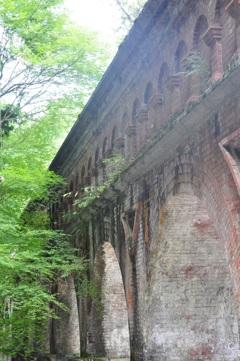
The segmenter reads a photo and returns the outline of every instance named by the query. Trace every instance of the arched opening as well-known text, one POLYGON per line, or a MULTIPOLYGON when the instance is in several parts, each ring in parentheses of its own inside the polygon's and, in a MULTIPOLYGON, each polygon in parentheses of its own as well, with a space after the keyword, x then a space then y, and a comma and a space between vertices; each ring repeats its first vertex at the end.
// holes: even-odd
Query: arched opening
POLYGON ((167 81, 169 77, 169 69, 167 63, 163 63, 160 69, 160 71, 158 79, 158 92, 160 93, 162 100, 163 107, 161 109, 162 114, 161 117, 161 126, 166 118, 167 119, 170 114, 171 104, 171 97, 168 96, 167 81))
POLYGON ((138 113, 140 109, 140 103, 138 98, 136 99, 135 100, 133 104, 132 113, 132 124, 135 125, 136 125, 136 118, 138 113))
POLYGON ((80 196, 84 193, 85 181, 85 166, 83 165, 81 170, 80 181, 80 192, 81 192, 80 196))
POLYGON ((113 154, 114 152, 114 143, 116 139, 117 129, 116 125, 115 125, 112 130, 111 141, 111 150, 113 154))
POLYGON ((97 304, 93 302, 91 306, 90 315, 90 324, 88 332, 88 338, 87 351, 92 356, 115 358, 130 358, 130 352, 129 331, 127 309, 124 289, 121 272, 115 252, 113 248, 109 242, 105 242, 98 251, 95 258, 94 269, 94 282, 97 289, 101 291, 101 305, 97 304))
POLYGON ((75 180, 75 190, 79 189, 78 188, 79 182, 79 175, 77 172, 75 180))
MULTIPOLYGON (((102 158, 105 159, 107 158, 107 149, 108 141, 107 137, 105 137, 103 142, 102 151, 102 158)), ((103 181, 107 180, 106 179, 106 165, 103 161, 102 165, 103 177, 103 181)))
POLYGON ((98 186, 98 169, 99 153, 99 149, 98 146, 95 152, 94 166, 95 170, 95 186, 98 186))
POLYGON ((127 112, 124 112, 121 123, 121 129, 120 127, 121 137, 123 137, 124 139, 125 133, 125 129, 127 125, 128 121, 128 116, 127 112))
POLYGON ((175 74, 180 72, 183 71, 182 64, 182 62, 187 53, 187 47, 184 41, 182 40, 179 44, 176 51, 175 55, 174 70, 175 74))
POLYGON ((180 79, 179 84, 180 82, 180 95, 179 93, 180 99, 180 106, 184 107, 185 104, 190 96, 190 81, 189 76, 186 75, 184 67, 184 60, 186 59, 187 53, 187 47, 184 41, 182 40, 179 44, 176 51, 175 55, 175 59, 174 70, 176 75, 179 75, 180 79))
POLYGON ((168 67, 166 63, 164 63, 161 67, 158 79, 158 89, 160 93, 164 93, 166 86, 166 82, 169 74, 168 67))
POLYGON ((200 51, 202 47, 203 43, 203 41, 201 38, 201 37, 208 28, 208 23, 207 19, 205 15, 202 15, 198 17, 195 28, 193 38, 193 49, 197 51, 200 51))
POLYGON ((91 185, 91 175, 92 161, 92 157, 89 157, 88 161, 87 170, 87 178, 86 176, 87 180, 87 184, 90 185, 91 185))
POLYGON ((150 99, 153 93, 153 87, 151 82, 148 82, 148 83, 145 90, 144 97, 144 104, 147 105, 148 105, 150 99))
POLYGON ((237 315, 235 307, 223 244, 219 240, 212 218, 201 200, 192 194, 180 193, 174 196, 170 196, 161 211, 160 221, 152 241, 148 277, 149 290, 146 302, 147 321, 146 340, 147 356, 170 359, 195 360, 217 360, 222 358, 227 361, 238 359, 239 351, 239 341, 237 315))
POLYGON ((81 184, 84 184, 85 171, 85 167, 83 164, 81 172, 81 184))
POLYGON ((74 190, 74 185, 73 180, 71 180, 69 188, 69 194, 68 198, 69 210, 71 211, 73 210, 73 206, 74 190))
POLYGON ((190 84, 190 97, 189 101, 194 101, 199 98, 200 93, 206 89, 208 80, 209 80, 211 73, 211 56, 210 47, 206 45, 203 39, 202 40, 202 35, 207 31, 208 27, 208 22, 206 16, 200 15, 197 20, 193 35, 193 39, 192 48, 190 55, 185 63, 185 66, 188 72, 190 84))

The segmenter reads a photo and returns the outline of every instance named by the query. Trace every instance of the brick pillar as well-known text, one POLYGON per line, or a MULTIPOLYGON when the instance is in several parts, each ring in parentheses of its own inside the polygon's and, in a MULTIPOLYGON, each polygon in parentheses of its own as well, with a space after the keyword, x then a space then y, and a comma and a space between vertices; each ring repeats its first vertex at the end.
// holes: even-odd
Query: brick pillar
POLYGON ((143 104, 139 112, 136 116, 137 121, 141 124, 140 126, 141 128, 139 133, 143 134, 142 135, 142 140, 140 136, 140 148, 143 144, 141 143, 145 141, 149 138, 149 111, 148 106, 147 104, 143 104))
POLYGON ((239 56, 240 52, 240 0, 231 0, 225 8, 225 9, 229 14, 230 16, 236 20, 236 35, 237 49, 236 51, 239 56))
POLYGON ((120 137, 116 139, 114 143, 114 149, 116 150, 116 154, 118 154, 124 156, 124 138, 122 137, 120 137))
POLYGON ((172 95, 171 114, 173 114, 176 112, 180 111, 181 106, 180 101, 180 76, 179 74, 175 74, 175 75, 169 77, 167 84, 168 89, 171 91, 172 95))
POLYGON ((134 125, 130 125, 125 129, 125 133, 127 137, 127 147, 128 151, 127 158, 129 159, 134 158, 135 155, 137 150, 136 141, 136 126, 134 125))
POLYGON ((53 321, 54 343, 55 353, 61 357, 68 355, 73 356, 80 356, 80 341, 79 320, 77 302, 76 293, 73 278, 72 276, 68 276, 68 277, 60 281, 58 287, 58 292, 60 295, 60 301, 68 308, 68 312, 61 309, 57 309, 57 314, 59 318, 53 321))
POLYGON ((197 51, 193 50, 192 49, 185 57, 182 61, 182 64, 185 69, 187 74, 186 76, 189 77, 189 91, 188 89, 189 95, 186 104, 188 104, 197 100, 198 100, 200 94, 201 82, 201 74, 193 71, 193 69, 195 58, 195 54, 197 57, 197 51))
POLYGON ((159 129, 163 124, 164 121, 162 113, 163 98, 163 94, 159 92, 154 92, 154 93, 150 99, 149 98, 150 109, 152 110, 151 113, 150 117, 151 123, 151 133, 153 134, 155 130, 159 129))
POLYGON ((207 29, 207 30, 203 35, 202 37, 207 46, 211 47, 211 66, 212 72, 211 81, 214 82, 221 78, 223 74, 222 50, 221 37, 221 32, 222 28, 219 24, 215 24, 211 26, 207 29))

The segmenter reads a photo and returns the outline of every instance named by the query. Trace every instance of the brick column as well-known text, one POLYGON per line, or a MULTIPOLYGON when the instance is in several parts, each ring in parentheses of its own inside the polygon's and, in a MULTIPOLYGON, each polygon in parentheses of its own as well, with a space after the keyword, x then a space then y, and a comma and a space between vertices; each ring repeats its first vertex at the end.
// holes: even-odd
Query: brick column
POLYGON ((122 137, 120 137, 116 139, 114 143, 114 149, 116 150, 116 154, 118 154, 124 156, 124 138, 122 137))
POLYGON ((136 126, 134 125, 130 125, 125 129, 125 133, 127 137, 127 147, 128 151, 127 158, 130 159, 134 157, 136 153, 137 149, 136 144, 136 126))
POLYGON ((203 35, 202 37, 207 46, 211 47, 211 69, 212 67, 211 81, 214 82, 221 78, 223 74, 222 50, 221 37, 221 32, 222 28, 219 24, 215 24, 211 26, 210 26, 207 30, 203 35))
MULTIPOLYGON (((139 112, 136 116, 137 121, 142 124, 141 129, 143 138, 142 140, 144 141, 148 139, 149 137, 149 111, 148 106, 147 104, 143 104, 139 112)), ((142 146, 140 143, 140 147, 142 146)))
POLYGON ((187 105, 192 102, 198 100, 200 94, 201 74, 193 71, 193 68, 195 59, 195 55, 198 56, 198 55, 197 51, 193 50, 188 53, 187 53, 185 57, 182 61, 182 64, 186 71, 186 76, 189 77, 189 96, 186 102, 187 105))
POLYGON ((69 276, 59 282, 58 289, 59 295, 60 293, 61 302, 67 306, 68 311, 58 309, 57 314, 59 318, 53 321, 54 327, 54 339, 56 354, 60 356, 80 356, 80 340, 79 321, 77 303, 76 293, 74 283, 72 276, 69 276))
POLYGON ((152 134, 156 129, 159 129, 163 124, 164 120, 162 115, 163 95, 162 93, 158 92, 154 92, 154 93, 149 100, 149 103, 152 110, 152 115, 150 116, 151 122, 151 130, 152 134))
POLYGON ((225 8, 225 9, 229 14, 230 16, 236 20, 236 32, 237 50, 237 54, 240 55, 240 0, 231 0, 225 8))
POLYGON ((180 76, 179 74, 175 74, 175 75, 169 77, 167 82, 167 86, 168 88, 172 93, 172 97, 171 112, 172 114, 180 110, 181 106, 180 101, 180 76))

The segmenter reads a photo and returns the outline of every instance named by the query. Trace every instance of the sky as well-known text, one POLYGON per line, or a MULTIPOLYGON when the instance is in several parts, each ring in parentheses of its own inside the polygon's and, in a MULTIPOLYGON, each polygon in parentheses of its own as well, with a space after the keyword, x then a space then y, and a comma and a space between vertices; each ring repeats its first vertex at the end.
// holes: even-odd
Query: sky
POLYGON ((75 22, 81 26, 87 27, 93 30, 98 32, 105 40, 109 40, 110 42, 114 40, 114 32, 120 24, 120 16, 119 12, 114 4, 114 1, 108 0, 65 0, 65 5, 68 9, 70 13, 70 18, 75 22))

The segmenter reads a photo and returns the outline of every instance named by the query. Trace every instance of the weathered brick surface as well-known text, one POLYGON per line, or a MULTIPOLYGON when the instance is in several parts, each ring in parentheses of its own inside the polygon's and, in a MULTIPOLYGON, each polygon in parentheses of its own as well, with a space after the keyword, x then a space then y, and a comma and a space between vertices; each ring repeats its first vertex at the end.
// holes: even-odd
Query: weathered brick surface
POLYGON ((80 190, 78 197, 84 197, 84 187, 100 185, 108 178, 112 168, 101 160, 117 153, 124 156, 126 169, 98 200, 85 210, 80 210, 80 221, 64 223, 59 216, 63 210, 74 211, 73 198, 52 207, 54 219, 59 222, 59 226, 70 232, 75 227, 79 228, 77 244, 84 249, 84 255, 90 259, 89 278, 98 280, 99 286, 107 296, 110 289, 113 295, 105 299, 103 316, 100 322, 93 307, 87 317, 83 306, 80 317, 82 345, 87 345, 89 353, 112 357, 125 356, 128 348, 126 328, 119 331, 116 321, 128 316, 131 360, 198 361, 238 361, 240 356, 239 340, 240 310, 240 200, 239 195, 240 181, 240 63, 238 59, 240 46, 240 8, 238 0, 202 0, 162 1, 150 0, 129 34, 92 97, 67 138, 51 166, 66 178, 69 184, 68 191, 80 190), (109 252, 98 253, 105 241, 110 242, 118 258, 106 257, 109 252), (120 287, 118 270, 115 261, 119 263, 123 281, 120 287), (197 60, 194 64, 185 61, 197 53, 197 60), (80 233, 84 224, 89 234, 80 233), (122 317, 126 299, 127 310, 122 317))
POLYGON ((95 304, 93 303, 90 311, 88 335, 88 340, 87 351, 94 356, 103 356, 113 358, 127 358, 130 356, 128 319, 127 312, 126 301, 121 273, 119 267, 115 252, 109 242, 105 242, 103 246, 99 250, 97 254, 94 269, 94 281, 96 286, 100 292, 101 306, 98 299, 95 300, 95 304))

